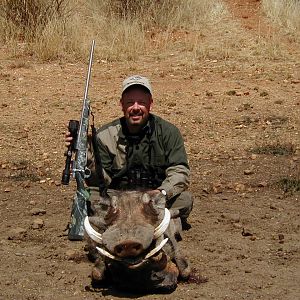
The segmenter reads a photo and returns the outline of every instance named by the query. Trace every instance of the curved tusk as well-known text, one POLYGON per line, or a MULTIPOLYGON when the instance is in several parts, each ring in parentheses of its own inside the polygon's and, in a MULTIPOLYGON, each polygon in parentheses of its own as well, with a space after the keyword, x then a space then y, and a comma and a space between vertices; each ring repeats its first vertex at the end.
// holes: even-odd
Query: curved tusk
POLYGON ((98 243, 102 244, 102 234, 98 233, 97 231, 93 229, 89 221, 88 215, 84 221, 84 226, 85 230, 90 238, 94 241, 98 243))
POLYGON ((102 255, 114 260, 121 260, 119 259, 118 258, 107 251, 99 247, 96 247, 96 248, 101 255, 102 253, 102 255))
POLYGON ((159 226, 155 228, 154 233, 154 239, 156 239, 160 237, 166 230, 168 228, 171 217, 170 211, 166 208, 165 207, 165 212, 164 217, 162 221, 159 226))
POLYGON ((148 253, 145 257, 145 259, 148 259, 149 258, 155 254, 163 248, 163 246, 167 243, 168 239, 167 237, 166 239, 162 240, 162 242, 148 253))

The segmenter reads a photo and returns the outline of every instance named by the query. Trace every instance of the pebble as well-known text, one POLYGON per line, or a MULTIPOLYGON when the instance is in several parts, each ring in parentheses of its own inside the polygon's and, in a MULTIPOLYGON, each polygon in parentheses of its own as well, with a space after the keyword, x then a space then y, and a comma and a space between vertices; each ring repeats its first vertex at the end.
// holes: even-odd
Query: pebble
POLYGON ((44 227, 44 221, 41 219, 38 218, 34 220, 32 224, 32 229, 40 229, 44 227))
POLYGON ((8 239, 9 240, 17 240, 21 238, 26 234, 27 230, 23 228, 19 227, 13 229, 9 232, 8 239))
POLYGON ((234 188, 236 192, 241 192, 245 191, 245 187, 246 188, 244 184, 240 183, 238 183, 234 186, 236 187, 234 188))
POLYGON ((78 252, 76 250, 70 249, 72 250, 67 250, 65 254, 66 258, 66 259, 70 260, 74 260, 77 256, 78 258, 78 252))
POLYGON ((30 210, 31 215, 41 215, 46 214, 46 210, 44 209, 38 208, 34 208, 30 210))
POLYGON ((259 182, 258 185, 258 187, 267 187, 268 185, 268 183, 264 181, 263 182, 259 182))
POLYGON ((250 175, 254 174, 254 171, 250 169, 246 169, 245 171, 244 169, 244 174, 246 175, 250 175))

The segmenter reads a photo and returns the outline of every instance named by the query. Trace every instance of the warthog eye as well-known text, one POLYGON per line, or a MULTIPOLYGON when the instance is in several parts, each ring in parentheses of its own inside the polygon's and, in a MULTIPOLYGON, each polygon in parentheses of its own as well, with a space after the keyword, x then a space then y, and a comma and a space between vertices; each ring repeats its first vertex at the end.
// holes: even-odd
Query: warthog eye
POLYGON ((102 204, 101 203, 100 208, 102 211, 107 211, 109 208, 109 206, 104 204, 102 204))

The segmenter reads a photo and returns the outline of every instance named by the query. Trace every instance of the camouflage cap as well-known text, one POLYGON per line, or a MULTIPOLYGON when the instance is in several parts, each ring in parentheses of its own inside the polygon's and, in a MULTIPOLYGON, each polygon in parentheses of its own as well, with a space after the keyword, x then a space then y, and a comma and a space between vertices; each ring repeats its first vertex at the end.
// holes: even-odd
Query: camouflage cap
POLYGON ((123 81, 122 88, 122 94, 123 94, 125 90, 131 86, 136 85, 140 85, 144 87, 149 90, 150 94, 152 94, 152 88, 148 78, 138 75, 134 75, 127 78, 123 81))

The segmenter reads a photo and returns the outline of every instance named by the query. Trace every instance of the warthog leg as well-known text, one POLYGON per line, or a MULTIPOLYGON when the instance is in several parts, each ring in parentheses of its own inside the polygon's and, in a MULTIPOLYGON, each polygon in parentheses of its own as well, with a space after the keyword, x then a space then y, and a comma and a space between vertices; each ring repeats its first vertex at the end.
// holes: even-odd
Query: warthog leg
POLYGON ((189 264, 187 260, 180 254, 176 253, 174 259, 179 271, 179 273, 182 279, 187 280, 189 278, 191 271, 190 265, 189 264))
POLYGON ((105 278, 105 272, 106 268, 102 258, 97 258, 95 262, 93 269, 92 267, 92 271, 91 275, 92 281, 97 282, 103 281, 105 278))

